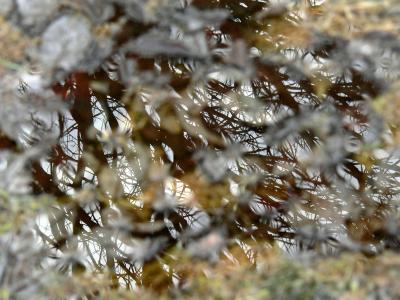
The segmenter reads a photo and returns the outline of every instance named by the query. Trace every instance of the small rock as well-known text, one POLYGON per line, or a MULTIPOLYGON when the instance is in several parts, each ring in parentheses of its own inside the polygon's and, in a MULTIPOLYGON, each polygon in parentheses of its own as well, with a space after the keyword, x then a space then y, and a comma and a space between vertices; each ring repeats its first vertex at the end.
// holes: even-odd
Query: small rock
POLYGON ((44 22, 55 13, 58 8, 59 4, 59 0, 17 0, 18 11, 19 11, 22 17, 22 24, 30 26, 31 25, 35 25, 44 22))
POLYGON ((11 0, 0 0, 0 16, 4 16, 8 14, 12 9, 13 5, 13 1, 11 0))
POLYGON ((82 17, 76 16, 65 15, 54 21, 46 30, 43 35, 41 46, 39 52, 39 60, 44 68, 47 70, 61 69, 65 71, 70 71, 77 67, 79 62, 85 57, 85 53, 92 41, 90 26, 89 21, 82 17))

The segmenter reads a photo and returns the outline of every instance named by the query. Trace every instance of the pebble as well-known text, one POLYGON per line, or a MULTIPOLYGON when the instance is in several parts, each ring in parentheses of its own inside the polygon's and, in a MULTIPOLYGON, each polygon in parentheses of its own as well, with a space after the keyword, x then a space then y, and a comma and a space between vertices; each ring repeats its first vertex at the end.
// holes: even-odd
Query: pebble
POLYGON ((22 24, 30 26, 30 25, 34 25, 45 22, 48 19, 56 12, 59 6, 59 1, 57 0, 16 0, 18 10, 22 17, 22 24))
POLYGON ((44 33, 39 51, 39 60, 45 69, 61 69, 65 71, 70 71, 77 67, 80 61, 85 58, 85 53, 90 46, 92 40, 90 24, 86 18, 80 16, 68 15, 64 15, 50 24, 44 33))

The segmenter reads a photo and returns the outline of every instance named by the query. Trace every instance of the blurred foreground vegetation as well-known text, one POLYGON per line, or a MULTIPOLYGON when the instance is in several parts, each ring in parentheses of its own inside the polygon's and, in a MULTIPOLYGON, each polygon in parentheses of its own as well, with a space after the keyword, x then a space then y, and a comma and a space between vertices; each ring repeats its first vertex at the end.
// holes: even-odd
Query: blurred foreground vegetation
MULTIPOLYGON (((400 274, 400 260, 398 254, 388 251, 379 256, 369 258, 359 254, 344 254, 339 257, 312 259, 312 253, 295 260, 285 256, 277 248, 270 248, 259 260, 257 267, 247 264, 233 263, 223 259, 217 264, 212 266, 208 264, 199 262, 190 262, 189 278, 182 289, 173 288, 160 294, 148 289, 140 288, 130 291, 111 289, 105 285, 107 281, 102 277, 94 277, 82 274, 66 281, 55 281, 43 293, 50 294, 55 298, 63 298, 64 294, 87 295, 102 299, 238 299, 382 299, 398 299, 400 295, 400 289, 397 282, 400 274)), ((186 263, 182 259, 182 264, 186 263)))
POLYGON ((313 262, 306 261, 310 258, 304 258, 300 261, 289 259, 272 251, 273 253, 262 259, 260 265, 256 268, 244 267, 236 269, 221 265, 217 266, 217 272, 211 269, 209 276, 194 279, 187 291, 177 293, 181 298, 202 299, 207 294, 209 299, 396 299, 400 297, 400 291, 397 282, 400 270, 399 257, 396 253, 387 252, 378 257, 370 258, 357 254, 348 254, 333 258, 317 260, 313 262))

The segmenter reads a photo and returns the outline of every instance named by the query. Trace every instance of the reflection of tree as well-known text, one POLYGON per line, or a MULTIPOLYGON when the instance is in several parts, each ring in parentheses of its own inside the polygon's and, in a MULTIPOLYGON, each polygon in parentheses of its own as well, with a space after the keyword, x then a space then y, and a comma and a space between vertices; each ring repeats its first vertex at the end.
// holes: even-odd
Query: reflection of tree
MULTIPOLYGON (((136 21, 126 23, 117 38, 122 49, 108 61, 107 66, 93 74, 78 72, 69 75, 63 83, 54 84, 52 89, 68 106, 68 111, 57 114, 58 143, 52 147, 47 159, 32 164, 34 194, 46 193, 55 196, 58 202, 49 213, 47 222, 41 222, 36 229, 44 242, 54 249, 62 271, 80 272, 89 266, 97 272, 109 268, 115 282, 131 287, 143 284, 160 288, 183 276, 173 267, 180 263, 173 251, 182 246, 192 255, 213 261, 222 249, 230 249, 238 244, 250 261, 252 256, 246 251, 253 240, 279 243, 290 250, 295 246, 301 249, 327 250, 357 247, 364 252, 374 252, 382 246, 398 247, 393 233, 384 226, 390 212, 390 202, 396 191, 398 171, 396 158, 378 159, 367 147, 373 142, 381 142, 384 129, 382 121, 370 108, 369 99, 378 96, 384 89, 378 78, 349 65, 336 74, 326 65, 340 63, 341 55, 346 55, 348 41, 326 36, 307 49, 277 42, 273 33, 287 26, 302 33, 299 17, 294 14, 261 18, 266 7, 264 1, 242 1, 242 6, 235 1, 192 1, 197 8, 227 8, 233 16, 221 25, 194 32, 181 32, 184 41, 206 42, 207 57, 200 57, 165 40, 149 42, 148 32, 143 33, 143 47, 165 43, 165 53, 145 54, 139 46, 126 43, 128 38, 150 29, 136 21), (267 59, 262 55, 249 55, 250 48, 255 53, 272 53, 267 59), (314 71, 307 71, 306 66, 312 66, 314 71), (264 29, 268 23, 273 29, 264 29)), ((2 144, 9 148, 10 141, 5 140, 2 144)), ((207 14, 196 17, 207 19, 207 14)))

